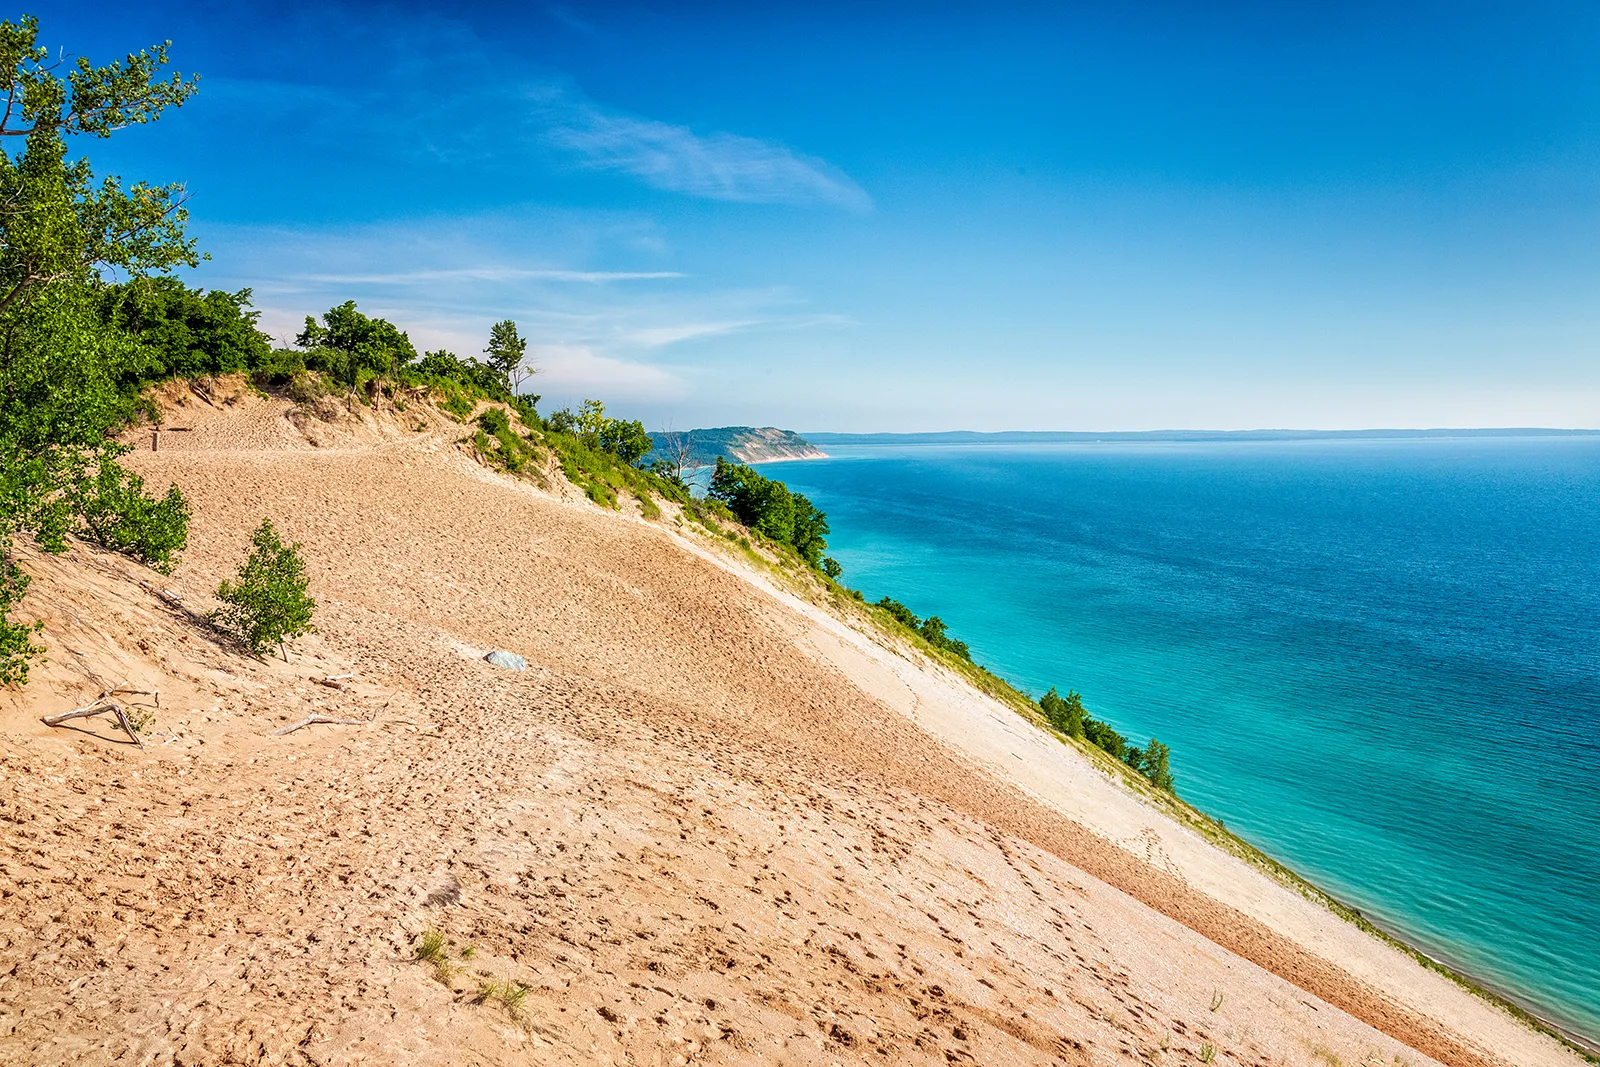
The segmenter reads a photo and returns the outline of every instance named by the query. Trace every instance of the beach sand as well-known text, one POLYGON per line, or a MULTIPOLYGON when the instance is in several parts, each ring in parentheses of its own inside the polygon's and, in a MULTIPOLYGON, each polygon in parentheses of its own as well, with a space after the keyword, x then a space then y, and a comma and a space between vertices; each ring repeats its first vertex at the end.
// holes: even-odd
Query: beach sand
POLYGON ((22 553, 49 652, 26 691, 0 694, 0 1061, 24 1063, 876 1063, 1575 1064, 1578 1058, 1149 808, 1085 759, 937 668, 891 650, 797 597, 691 528, 645 522, 485 471, 453 445, 467 431, 425 411, 322 423, 241 392, 233 404, 188 401, 173 417, 192 428, 128 459, 154 486, 176 480, 195 507, 189 553, 170 579, 82 546, 61 558, 22 553), (289 662, 251 660, 211 640, 194 622, 264 516, 304 546, 321 632, 292 646, 289 662), (37 721, 119 683, 163 693, 144 751, 95 718, 52 730, 37 721), (446 969, 411 958, 426 930, 448 937, 446 969), (270 732, 316 711, 364 723, 270 732), (476 996, 487 981, 526 989, 515 1006, 476 996), (481 662, 491 647, 527 657, 523 674, 481 662), (343 691, 315 679, 350 673, 343 691))

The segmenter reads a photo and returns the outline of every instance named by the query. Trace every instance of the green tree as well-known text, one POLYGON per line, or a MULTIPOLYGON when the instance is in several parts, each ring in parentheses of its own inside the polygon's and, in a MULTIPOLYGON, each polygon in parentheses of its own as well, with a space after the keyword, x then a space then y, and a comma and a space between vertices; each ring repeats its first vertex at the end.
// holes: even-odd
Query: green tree
POLYGON ((1152 737, 1149 743, 1142 751, 1141 765, 1137 768, 1147 777, 1156 788, 1175 793, 1175 781, 1170 768, 1170 748, 1152 737))
POLYGON ((226 605, 213 613, 212 620, 218 627, 234 635, 258 657, 276 645, 287 662, 285 640, 316 631, 312 621, 316 603, 306 592, 309 582, 297 543, 285 546, 270 521, 265 519, 252 536, 252 551, 238 571, 236 584, 223 580, 216 595, 226 605))
POLYGON ((637 466, 653 446, 652 440, 639 420, 608 419, 600 434, 601 446, 630 466, 637 466))
POLYGON ((775 541, 792 546, 809 565, 820 568, 829 529, 825 513, 818 509, 803 495, 791 492, 783 482, 767 478, 747 465, 727 461, 723 456, 717 458, 708 491, 712 498, 726 504, 740 522, 775 541))
POLYGON ((1084 736, 1085 710, 1079 693, 1072 691, 1064 698, 1059 695, 1054 686, 1040 700, 1040 704, 1048 720, 1059 730, 1071 737, 1080 738, 1084 736))
POLYGON ((831 557, 823 557, 820 563, 821 568, 830 579, 837 581, 843 573, 843 567, 837 560, 831 557))
POLYGON ((37 44, 37 19, 0 22, 0 67, 7 73, 7 104, 0 116, 0 144, 18 144, 18 149, 0 148, 0 548, 4 557, 0 572, 0 645, 6 681, 20 681, 33 649, 24 628, 7 620, 24 587, 10 553, 16 535, 32 533, 46 550, 60 550, 76 521, 74 489, 122 451, 108 441, 132 412, 132 401, 116 385, 137 367, 138 348, 100 316, 96 303, 102 273, 140 277, 199 262, 194 242, 185 235, 184 191, 180 185, 123 184, 115 175, 96 181, 87 157, 68 160, 67 139, 74 136, 106 138, 129 126, 153 121, 168 107, 180 106, 196 90, 195 80, 159 77, 168 60, 165 44, 98 67, 81 57, 69 65, 51 61, 49 49, 37 44))
POLYGON ((192 377, 257 369, 272 359, 270 339, 257 328, 259 312, 251 307, 251 290, 201 292, 170 276, 156 276, 105 287, 98 296, 103 320, 137 341, 137 359, 124 375, 124 386, 174 377, 192 377))
POLYGON ((417 359, 417 353, 407 334, 386 320, 367 316, 358 311, 353 299, 324 312, 320 324, 314 316, 306 316, 304 330, 295 338, 298 347, 320 351, 325 362, 318 369, 326 370, 351 389, 356 389, 369 379, 389 377, 417 359))
POLYGON ((488 357, 487 364, 502 380, 513 395, 520 395, 520 387, 527 374, 523 366, 527 343, 520 335, 515 322, 508 319, 495 323, 491 328, 490 339, 484 351, 488 357))
POLYGON ((24 684, 27 680, 31 659, 44 650, 31 640, 33 634, 42 628, 42 623, 23 624, 10 619, 9 614, 25 595, 30 579, 8 558, 0 557, 0 685, 24 684))

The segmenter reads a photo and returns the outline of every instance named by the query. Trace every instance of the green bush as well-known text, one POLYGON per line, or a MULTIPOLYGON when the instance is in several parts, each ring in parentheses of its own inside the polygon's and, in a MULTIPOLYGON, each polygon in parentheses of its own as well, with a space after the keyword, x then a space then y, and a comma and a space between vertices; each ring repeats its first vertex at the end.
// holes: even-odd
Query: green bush
POLYGON ((972 662, 970 650, 966 643, 949 637, 947 624, 937 616, 931 616, 922 621, 903 604, 888 597, 882 597, 876 605, 883 609, 898 623, 922 637, 935 649, 951 653, 968 662, 972 662))
POLYGON ((316 631, 311 622, 316 604, 306 591, 309 582, 297 544, 284 546, 270 521, 265 519, 252 536, 253 550, 239 569, 237 583, 222 581, 216 595, 226 605, 212 613, 212 622, 221 629, 234 635, 258 657, 276 645, 287 661, 284 641, 316 631))
POLYGON ((43 628, 41 623, 24 624, 11 619, 9 615, 25 594, 30 579, 9 559, 0 556, 0 686, 25 684, 29 671, 29 660, 43 652, 42 648, 31 641, 32 634, 43 628))
POLYGON ((475 446, 482 456, 495 462, 513 474, 518 473, 535 457, 534 447, 525 439, 515 432, 505 411, 491 406, 479 415, 477 421, 480 428, 474 439, 475 446), (498 447, 491 446, 491 439, 498 447))
POLYGON ((119 467, 112 454, 102 454, 97 474, 74 485, 73 497, 87 534, 104 546, 127 554, 165 574, 170 573, 187 543, 190 509, 182 493, 174 483, 160 499, 145 494, 142 477, 119 467))

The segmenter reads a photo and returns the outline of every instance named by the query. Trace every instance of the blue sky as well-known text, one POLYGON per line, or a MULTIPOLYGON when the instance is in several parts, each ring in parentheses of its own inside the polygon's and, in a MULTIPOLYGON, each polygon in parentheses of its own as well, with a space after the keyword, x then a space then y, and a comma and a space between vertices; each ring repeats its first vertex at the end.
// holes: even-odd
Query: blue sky
POLYGON ((266 327, 287 339, 303 316, 348 298, 408 329, 418 345, 476 353, 495 319, 514 317, 532 341, 545 409, 591 395, 652 426, 748 423, 844 430, 1600 425, 1600 10, 1588 5, 980 4, 208 4, 75 2, 38 5, 44 41, 99 61, 169 37, 176 68, 202 74, 200 96, 156 125, 77 145, 104 171, 189 184, 195 233, 213 257, 192 279, 205 287, 253 287, 266 327))

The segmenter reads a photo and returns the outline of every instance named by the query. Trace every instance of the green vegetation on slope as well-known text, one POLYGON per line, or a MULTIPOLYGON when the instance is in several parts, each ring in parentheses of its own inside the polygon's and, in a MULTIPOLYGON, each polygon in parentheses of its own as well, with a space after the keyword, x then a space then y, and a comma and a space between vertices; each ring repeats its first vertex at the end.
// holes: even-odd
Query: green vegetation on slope
POLYGON ((18 23, 0 22, 0 64, 7 70, 10 105, 0 119, 0 132, 18 147, 0 154, 0 365, 0 620, 0 684, 23 683, 38 647, 29 638, 36 628, 10 619, 27 586, 11 557, 14 537, 31 535, 45 551, 63 551, 68 533, 82 532, 167 567, 187 536, 187 507, 176 489, 155 501, 116 464, 124 450, 111 439, 134 413, 133 396, 121 383, 140 374, 141 349, 127 331, 104 315, 104 274, 117 271, 136 279, 200 262, 193 242, 186 235, 182 187, 135 184, 125 188, 116 177, 96 182, 87 158, 68 159, 67 139, 79 135, 107 137, 128 126, 145 123, 184 103, 195 90, 194 81, 159 76, 168 59, 163 45, 97 68, 85 59, 66 67, 37 44, 38 20, 26 16, 18 23))

